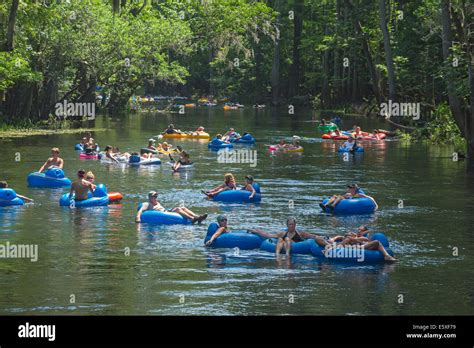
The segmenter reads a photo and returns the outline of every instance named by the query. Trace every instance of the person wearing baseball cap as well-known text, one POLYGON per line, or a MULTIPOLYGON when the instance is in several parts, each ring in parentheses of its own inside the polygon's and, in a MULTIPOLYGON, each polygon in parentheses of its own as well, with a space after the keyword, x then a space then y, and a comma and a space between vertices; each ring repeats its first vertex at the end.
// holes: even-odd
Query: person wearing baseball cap
POLYGON ((206 246, 210 246, 214 241, 217 237, 218 238, 221 234, 231 232, 228 228, 227 223, 228 220, 226 215, 218 215, 217 217, 217 221, 219 226, 215 233, 212 236, 205 244, 206 246))
MULTIPOLYGON (((156 211, 165 212, 167 211, 161 204, 158 200, 158 193, 155 191, 150 191, 148 194, 148 202, 143 203, 141 207, 137 213, 135 220, 137 223, 141 223, 141 216, 143 212, 148 211, 156 211)), ((200 215, 200 216, 196 214, 187 208, 185 207, 176 207, 168 211, 172 212, 176 212, 186 219, 190 220, 193 224, 197 222, 200 223, 207 218, 208 214, 200 215)))

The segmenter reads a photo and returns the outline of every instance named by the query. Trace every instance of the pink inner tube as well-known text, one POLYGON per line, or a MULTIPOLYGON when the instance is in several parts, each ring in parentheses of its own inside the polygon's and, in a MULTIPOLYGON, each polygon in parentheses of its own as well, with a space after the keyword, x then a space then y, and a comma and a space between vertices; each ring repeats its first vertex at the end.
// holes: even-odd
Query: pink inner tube
POLYGON ((366 136, 362 136, 356 138, 359 140, 383 140, 386 136, 387 135, 380 133, 376 134, 372 134, 372 133, 366 136))
POLYGON ((82 153, 78 156, 82 159, 98 159, 98 155, 96 154, 90 155, 84 154, 86 153, 82 153))

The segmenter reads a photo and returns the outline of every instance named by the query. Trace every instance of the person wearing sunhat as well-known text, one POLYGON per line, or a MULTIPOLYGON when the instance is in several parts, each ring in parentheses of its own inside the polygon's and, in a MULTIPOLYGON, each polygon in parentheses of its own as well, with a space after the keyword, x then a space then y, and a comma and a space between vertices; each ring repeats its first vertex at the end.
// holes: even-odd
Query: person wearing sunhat
POLYGON ((337 204, 344 199, 361 198, 372 198, 368 196, 367 196, 363 190, 356 184, 355 183, 347 186, 349 190, 343 195, 334 195, 325 203, 327 204, 320 203, 319 206, 323 209, 329 208, 330 209, 334 209, 337 204))
POLYGON ((227 225, 227 217, 224 215, 218 215, 217 220, 219 226, 215 233, 212 236, 204 245, 209 246, 213 243, 215 239, 219 237, 221 234, 230 232, 227 225))
MULTIPOLYGON (((143 212, 148 211, 156 211, 165 212, 167 211, 161 204, 158 200, 158 193, 155 191, 150 191, 148 194, 148 202, 143 203, 141 207, 137 213, 135 221, 140 224, 141 220, 141 216, 143 212)), ((200 223, 207 218, 207 214, 202 215, 198 215, 193 212, 185 207, 176 207, 168 211, 179 213, 179 214, 186 219, 190 220, 193 224, 197 222, 200 223)))

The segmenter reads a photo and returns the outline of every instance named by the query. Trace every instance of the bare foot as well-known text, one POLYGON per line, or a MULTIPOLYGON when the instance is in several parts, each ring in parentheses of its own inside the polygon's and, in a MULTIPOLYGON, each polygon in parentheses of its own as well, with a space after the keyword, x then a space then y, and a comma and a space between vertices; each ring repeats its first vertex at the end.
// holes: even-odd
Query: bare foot
POLYGON ((388 255, 384 257, 385 261, 391 263, 399 261, 395 258, 389 255, 388 255))

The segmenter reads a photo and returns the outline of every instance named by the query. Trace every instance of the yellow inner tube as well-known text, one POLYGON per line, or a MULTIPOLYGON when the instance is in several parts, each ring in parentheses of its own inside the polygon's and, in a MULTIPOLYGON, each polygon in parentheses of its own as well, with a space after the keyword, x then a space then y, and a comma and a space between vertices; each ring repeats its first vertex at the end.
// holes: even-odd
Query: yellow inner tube
POLYGON ((210 135, 208 133, 194 134, 179 134, 175 133, 177 134, 165 134, 164 133, 163 138, 172 138, 191 139, 210 139, 210 135))
POLYGON ((304 152, 304 148, 303 147, 299 147, 299 148, 287 150, 284 150, 284 152, 292 153, 303 152, 304 152))

